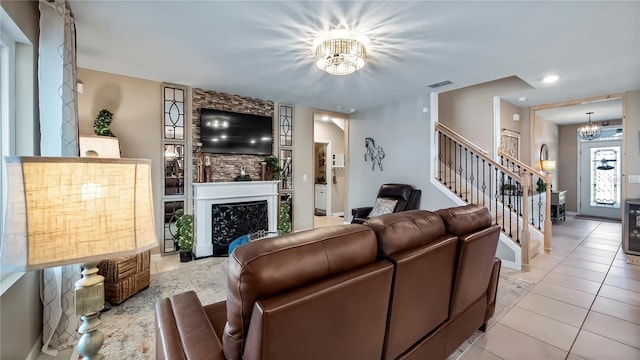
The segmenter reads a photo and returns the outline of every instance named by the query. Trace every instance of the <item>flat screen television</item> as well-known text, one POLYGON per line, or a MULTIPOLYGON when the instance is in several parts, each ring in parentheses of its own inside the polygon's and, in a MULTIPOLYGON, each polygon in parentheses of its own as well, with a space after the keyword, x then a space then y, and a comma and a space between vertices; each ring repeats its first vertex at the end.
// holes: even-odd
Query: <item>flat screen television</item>
POLYGON ((273 131, 273 119, 270 117, 208 109, 200 109, 200 134, 203 152, 223 154, 243 154, 272 155, 273 131))

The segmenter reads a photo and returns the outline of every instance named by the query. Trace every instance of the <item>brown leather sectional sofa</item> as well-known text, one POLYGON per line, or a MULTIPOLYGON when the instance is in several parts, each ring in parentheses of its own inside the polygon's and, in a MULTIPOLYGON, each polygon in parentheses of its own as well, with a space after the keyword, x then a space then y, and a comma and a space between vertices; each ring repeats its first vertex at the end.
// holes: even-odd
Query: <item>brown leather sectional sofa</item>
POLYGON ((500 229, 491 223, 491 217, 486 208, 470 205, 431 212, 418 210, 389 214, 370 219, 364 225, 354 224, 320 228, 257 241, 237 248, 229 259, 227 301, 202 306, 194 292, 186 292, 156 302, 157 355, 158 359, 403 359, 444 359, 477 329, 483 329, 494 312, 500 261, 494 257, 500 229))

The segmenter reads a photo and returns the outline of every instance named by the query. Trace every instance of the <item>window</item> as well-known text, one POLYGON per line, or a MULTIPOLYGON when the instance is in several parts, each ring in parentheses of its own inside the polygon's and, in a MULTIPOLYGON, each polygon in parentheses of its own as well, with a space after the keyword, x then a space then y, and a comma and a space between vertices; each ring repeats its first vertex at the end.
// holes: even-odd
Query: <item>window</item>
MULTIPOLYGON (((35 155, 35 122, 34 69, 37 65, 33 45, 2 7, 0 7, 0 15, 2 19, 0 23, 0 243, 4 232, 5 226, 7 183, 7 176, 4 164, 4 156, 17 155, 35 155)), ((17 271, 5 273, 0 270, 0 296, 25 274, 17 271)))
MULTIPOLYGON (((2 206, 0 206, 0 234, 4 234, 4 227, 6 203, 6 197, 7 185, 6 172, 4 168, 4 156, 15 155, 15 118, 14 114, 15 94, 15 43, 4 34, 0 38, 0 118, 1 122, 0 135, 0 159, 2 159, 2 165, 0 168, 0 177, 1 187, 0 198, 2 206)), ((0 279, 4 278, 8 274, 0 272, 0 279)))

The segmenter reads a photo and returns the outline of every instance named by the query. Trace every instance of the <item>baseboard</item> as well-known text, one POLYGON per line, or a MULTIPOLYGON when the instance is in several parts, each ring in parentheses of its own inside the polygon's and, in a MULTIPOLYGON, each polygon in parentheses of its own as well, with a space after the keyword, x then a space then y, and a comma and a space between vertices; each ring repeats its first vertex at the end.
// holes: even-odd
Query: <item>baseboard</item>
POLYGON ((31 349, 26 358, 26 360, 36 360, 39 356, 41 352, 42 342, 42 337, 43 336, 39 335, 36 342, 34 344, 31 349))
POLYGON ((572 216, 574 216, 578 214, 577 212, 567 211, 565 211, 565 215, 572 216))
POLYGON ((336 213, 332 213, 331 216, 338 216, 338 217, 342 216, 342 217, 344 216, 344 212, 334 212, 336 213))

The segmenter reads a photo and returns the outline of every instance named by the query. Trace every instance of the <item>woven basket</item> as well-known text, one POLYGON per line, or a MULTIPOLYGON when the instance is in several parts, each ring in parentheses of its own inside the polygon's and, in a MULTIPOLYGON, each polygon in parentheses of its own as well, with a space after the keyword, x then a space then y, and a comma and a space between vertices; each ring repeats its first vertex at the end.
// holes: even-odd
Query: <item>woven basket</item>
POLYGON ((146 252, 131 256, 106 260, 102 261, 98 266, 99 270, 98 274, 105 277, 104 284, 105 296, 105 300, 116 305, 121 303, 138 292, 148 287, 150 283, 150 250, 146 252))

